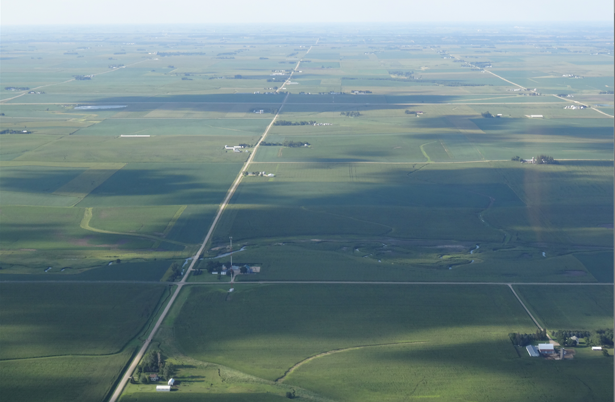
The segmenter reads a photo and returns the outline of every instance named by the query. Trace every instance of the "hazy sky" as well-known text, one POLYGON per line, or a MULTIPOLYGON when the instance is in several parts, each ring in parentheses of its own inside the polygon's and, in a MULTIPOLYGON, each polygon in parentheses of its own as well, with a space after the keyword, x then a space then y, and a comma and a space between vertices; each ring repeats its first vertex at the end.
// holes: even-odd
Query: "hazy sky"
POLYGON ((420 0, 261 0, 62 0, 1 0, 1 25, 125 24, 172 23, 268 23, 391 22, 487 22, 586 21, 613 21, 613 0, 420 0))

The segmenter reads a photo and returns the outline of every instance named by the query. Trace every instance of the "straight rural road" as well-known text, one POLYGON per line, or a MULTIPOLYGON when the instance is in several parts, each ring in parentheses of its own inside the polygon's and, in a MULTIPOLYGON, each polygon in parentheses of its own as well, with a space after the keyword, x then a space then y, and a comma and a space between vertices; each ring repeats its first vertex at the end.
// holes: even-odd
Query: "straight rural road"
MULTIPOLYGON (((494 282, 437 282, 403 281, 396 282, 392 281, 304 281, 297 280, 289 281, 283 280, 275 281, 250 281, 234 282, 235 285, 240 284, 318 284, 373 285, 478 285, 501 286, 609 286, 613 286, 615 283, 581 282, 494 282)), ((185 282, 184 280, 177 282, 141 281, 104 280, 96 281, 74 280, 2 280, 0 284, 4 284, 21 283, 26 284, 30 283, 87 284, 143 284, 167 286, 181 285, 190 286, 225 286, 230 284, 230 282, 185 282)))
MULTIPOLYGON (((143 357, 156 333, 170 310, 186 282, 199 258, 210 239, 213 232, 224 210, 230 201, 241 181, 244 176, 244 173, 252 161, 258 149, 278 117, 288 98, 289 94, 287 94, 281 104, 277 112, 254 148, 226 195, 222 203, 219 207, 216 215, 198 251, 193 257, 191 262, 182 279, 177 284, 177 288, 161 314, 146 340, 137 354, 132 360, 128 368, 123 375, 109 400, 111 402, 116 402, 119 398, 123 390, 130 379, 132 374, 143 357)), ((290 81, 300 64, 300 59, 288 79, 278 90, 279 91, 290 81)), ((310 47, 306 53, 310 51, 312 47, 310 47)))

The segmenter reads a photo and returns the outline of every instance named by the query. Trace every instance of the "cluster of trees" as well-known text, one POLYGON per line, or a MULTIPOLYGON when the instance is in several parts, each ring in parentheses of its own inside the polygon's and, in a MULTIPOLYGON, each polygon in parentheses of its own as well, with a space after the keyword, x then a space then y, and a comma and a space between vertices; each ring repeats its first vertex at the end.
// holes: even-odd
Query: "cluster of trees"
POLYGON ((546 330, 537 329, 535 333, 528 334, 514 333, 510 333, 509 336, 510 339, 513 344, 519 346, 526 346, 530 344, 535 341, 548 340, 546 330))
POLYGON ((171 362, 167 362, 165 357, 158 351, 151 351, 146 354, 141 362, 137 367, 133 376, 133 381, 137 379, 142 383, 146 384, 150 382, 149 374, 156 374, 161 377, 168 380, 172 377, 175 371, 175 367, 171 362))
POLYGON ((170 266, 169 268, 172 272, 170 276, 168 277, 167 281, 171 282, 174 281, 181 276, 181 269, 180 265, 176 262, 173 262, 170 266))
POLYGON ((542 154, 535 157, 535 163, 538 164, 555 164, 557 163, 552 156, 544 155, 543 156, 542 154))
POLYGON ((415 111, 405 110, 405 114, 411 114, 416 115, 417 112, 415 111))
POLYGON ((0 131, 0 134, 29 134, 33 132, 26 130, 18 130, 7 129, 0 131))
POLYGON ((285 141, 282 143, 276 143, 262 142, 261 145, 264 146, 276 146, 295 147, 300 147, 309 146, 311 145, 307 142, 297 141, 285 141))
POLYGON ((494 115, 493 115, 488 111, 486 112, 481 113, 482 117, 487 118, 494 118, 494 115))
POLYGON ((91 76, 80 75, 76 75, 74 76, 75 80, 91 80, 91 76))
POLYGON ((5 87, 5 90, 10 91, 23 91, 28 90, 31 88, 27 87, 5 87))
POLYGON ((607 91, 600 91, 599 94, 608 94, 613 95, 614 93, 614 91, 610 91, 611 90, 607 91))
POLYGON ((278 120, 273 124, 275 125, 284 126, 288 126, 307 125, 313 125, 317 122, 315 121, 306 121, 294 122, 283 120, 278 120))
POLYGON ((340 115, 350 117, 358 117, 362 115, 360 112, 356 111, 351 111, 353 112, 341 112, 340 115))
POLYGON ((219 272, 223 264, 219 261, 217 261, 211 260, 207 262, 206 267, 206 271, 210 273, 210 274, 213 272, 219 272))
POLYGON ((599 329, 595 331, 562 330, 558 331, 552 331, 553 336, 556 338, 557 342, 564 346, 575 346, 576 342, 570 338, 574 336, 578 338, 585 338, 588 346, 614 346, 613 337, 613 329, 599 329))
POLYGON ((515 156, 511 158, 511 161, 520 161, 521 159, 521 157, 519 156, 515 156))

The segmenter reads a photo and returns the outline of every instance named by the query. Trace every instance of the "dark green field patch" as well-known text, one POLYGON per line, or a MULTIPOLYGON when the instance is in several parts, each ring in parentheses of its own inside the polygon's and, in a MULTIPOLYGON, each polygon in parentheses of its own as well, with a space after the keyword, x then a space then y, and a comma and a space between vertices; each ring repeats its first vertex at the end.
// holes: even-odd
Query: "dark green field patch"
POLYGON ((575 257, 581 261, 588 270, 599 282, 608 283, 614 283, 614 264, 613 262, 614 256, 612 251, 608 252, 584 253, 575 254, 575 257))
POLYGON ((7 205, 70 206, 80 199, 77 197, 53 194, 54 191, 83 173, 86 169, 80 168, 52 167, 39 166, 3 166, 0 178, 0 204, 7 205))
POLYGON ((516 286, 517 291, 526 303, 527 307, 534 313, 536 318, 547 328, 551 330, 593 330, 613 327, 613 286, 529 286, 516 286))
POLYGON ((79 203, 79 207, 95 207, 157 205, 219 204, 223 198, 240 168, 240 164, 142 164, 134 163, 127 165, 116 173, 104 183, 93 191, 79 203))
POLYGON ((66 355, 105 355, 117 353, 138 333, 154 311, 165 287, 130 284, 71 284, 3 283, 0 292, 3 308, 0 313, 4 328, 0 335, 2 346, 1 359, 10 359, 66 355))

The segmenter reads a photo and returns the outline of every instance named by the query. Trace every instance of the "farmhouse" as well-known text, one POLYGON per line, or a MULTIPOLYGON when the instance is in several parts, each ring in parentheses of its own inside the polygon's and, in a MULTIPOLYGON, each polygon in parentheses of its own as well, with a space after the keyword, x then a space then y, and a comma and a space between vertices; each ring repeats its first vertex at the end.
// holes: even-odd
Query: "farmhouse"
POLYGON ((160 378, 159 377, 157 374, 150 374, 149 377, 150 381, 155 382, 159 381, 160 378))
POLYGON ((156 391, 161 392, 170 392, 171 390, 171 386, 169 385, 160 385, 156 386, 156 391))
POLYGON ((538 350, 540 353, 541 354, 550 355, 555 353, 554 345, 549 343, 550 344, 539 344, 538 346, 538 350))
POLYGON ((242 152, 239 150, 244 148, 244 147, 240 145, 236 146, 231 146, 225 145, 224 149, 227 150, 232 150, 234 152, 242 152))

